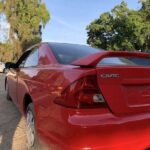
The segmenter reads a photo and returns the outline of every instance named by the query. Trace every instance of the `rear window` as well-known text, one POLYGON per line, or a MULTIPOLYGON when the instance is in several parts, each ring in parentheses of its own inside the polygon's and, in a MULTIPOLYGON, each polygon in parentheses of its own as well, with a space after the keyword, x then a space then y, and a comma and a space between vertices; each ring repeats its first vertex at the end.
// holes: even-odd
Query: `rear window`
POLYGON ((139 58, 129 58, 129 60, 138 65, 145 66, 150 66, 150 57, 149 59, 139 58))
POLYGON ((125 66, 123 65, 128 66, 140 66, 138 65, 143 66, 150 66, 150 59, 146 58, 141 58, 127 57, 108 57, 103 59, 101 59, 103 60, 98 63, 98 66, 107 65, 120 65, 125 66))
POLYGON ((57 60, 60 64, 70 64, 74 61, 78 59, 86 56, 92 54, 100 52, 101 50, 84 45, 71 44, 59 43, 50 43, 49 45, 55 56, 57 60))

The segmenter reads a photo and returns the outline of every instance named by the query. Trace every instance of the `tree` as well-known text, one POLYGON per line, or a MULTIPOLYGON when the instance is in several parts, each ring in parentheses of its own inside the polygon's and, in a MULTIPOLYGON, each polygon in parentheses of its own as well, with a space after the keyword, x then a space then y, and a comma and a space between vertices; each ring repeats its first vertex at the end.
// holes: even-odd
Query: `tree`
POLYGON ((6 15, 7 20, 10 25, 9 41, 12 46, 13 49, 14 47, 14 52, 17 53, 13 55, 16 57, 17 56, 18 57, 25 49, 31 45, 41 41, 42 27, 44 27, 49 20, 50 18, 50 16, 45 4, 46 3, 41 2, 41 0, 1 0, 0 3, 0 12, 6 15))
MULTIPOLYGON (((112 12, 108 12, 101 14, 99 18, 95 20, 89 25, 87 27, 88 36, 87 43, 93 46, 101 48, 108 50, 112 49, 115 50, 130 50, 128 51, 139 50, 148 51, 150 48, 149 41, 147 40, 150 35, 149 26, 150 21, 145 19, 148 17, 143 17, 144 14, 146 15, 146 11, 145 14, 144 11, 147 10, 147 6, 146 9, 142 8, 139 10, 130 10, 127 5, 124 1, 119 5, 115 6, 111 11, 112 12)), ((146 2, 150 1, 150 0, 146 1, 146 2)))
POLYGON ((143 33, 145 41, 144 46, 145 49, 150 50, 150 0, 143 0, 145 1, 141 1, 142 5, 142 8, 140 10, 141 14, 144 19, 145 27, 144 25, 143 33))
POLYGON ((12 49, 10 44, 9 43, 5 43, 5 44, 0 43, 0 61, 4 62, 8 61, 12 61, 13 56, 14 54, 13 49, 12 49))
POLYGON ((144 17, 145 17, 145 20, 149 20, 150 22, 150 0, 141 0, 142 6, 140 11, 142 12, 144 17))

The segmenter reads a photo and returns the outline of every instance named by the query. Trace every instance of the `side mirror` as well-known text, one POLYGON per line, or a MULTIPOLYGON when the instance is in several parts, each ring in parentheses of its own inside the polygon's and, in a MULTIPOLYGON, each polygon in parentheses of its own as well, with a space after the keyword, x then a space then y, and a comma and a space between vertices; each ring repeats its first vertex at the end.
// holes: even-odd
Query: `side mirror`
POLYGON ((5 65, 5 69, 16 68, 17 68, 15 63, 10 62, 6 62, 5 65))

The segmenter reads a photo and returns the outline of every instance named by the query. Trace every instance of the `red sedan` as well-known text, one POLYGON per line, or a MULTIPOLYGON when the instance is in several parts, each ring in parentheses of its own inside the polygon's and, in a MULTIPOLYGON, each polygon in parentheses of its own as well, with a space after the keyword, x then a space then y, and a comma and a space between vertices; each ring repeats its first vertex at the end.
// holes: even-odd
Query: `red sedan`
POLYGON ((25 115, 27 122, 27 136, 28 146, 35 149, 40 140, 53 150, 137 150, 145 150, 150 148, 150 54, 142 53, 120 52, 105 51, 87 46, 73 44, 55 43, 40 43, 27 50, 16 63, 6 63, 6 68, 10 68, 6 78, 5 85, 7 92, 7 98, 13 101, 18 107, 21 112, 25 115))

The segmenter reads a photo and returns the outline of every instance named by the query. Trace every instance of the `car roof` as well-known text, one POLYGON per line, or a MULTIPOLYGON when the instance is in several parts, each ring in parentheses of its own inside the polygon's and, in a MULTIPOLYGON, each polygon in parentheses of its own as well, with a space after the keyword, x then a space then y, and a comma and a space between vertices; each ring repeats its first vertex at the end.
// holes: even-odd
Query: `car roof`
POLYGON ((82 44, 69 43, 65 43, 61 42, 63 43, 59 42, 40 42, 42 43, 38 43, 30 47, 25 51, 27 51, 31 50, 33 48, 42 44, 48 44, 49 46, 51 45, 64 46, 68 46, 66 45, 71 46, 79 46, 92 47, 90 45, 82 44))

